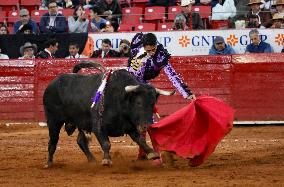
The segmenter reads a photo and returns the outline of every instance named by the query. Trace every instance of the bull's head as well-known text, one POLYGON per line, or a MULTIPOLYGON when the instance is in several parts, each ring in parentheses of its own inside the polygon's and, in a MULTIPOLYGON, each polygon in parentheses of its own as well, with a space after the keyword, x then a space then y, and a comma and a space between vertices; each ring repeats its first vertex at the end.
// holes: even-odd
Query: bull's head
POLYGON ((148 127, 149 125, 153 123, 153 116, 154 106, 156 102, 159 95, 164 95, 168 96, 174 94, 174 91, 172 92, 167 91, 155 88, 149 85, 144 84, 146 85, 126 86, 125 89, 126 93, 127 91, 128 109, 128 115, 130 120, 132 124, 136 125, 137 130, 140 132, 145 131, 148 127))

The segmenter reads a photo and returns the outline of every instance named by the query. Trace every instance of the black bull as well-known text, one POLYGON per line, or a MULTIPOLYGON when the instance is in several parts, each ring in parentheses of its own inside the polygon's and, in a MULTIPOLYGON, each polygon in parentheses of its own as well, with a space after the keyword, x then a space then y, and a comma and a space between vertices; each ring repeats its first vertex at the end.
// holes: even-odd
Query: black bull
MULTIPOLYGON (((125 70, 117 70, 111 75, 106 87, 104 96, 98 104, 93 108, 91 108, 91 99, 95 94, 101 83, 103 73, 89 75, 71 74, 63 74, 56 78, 49 84, 44 93, 43 99, 45 114, 47 119, 47 123, 49 131, 48 158, 47 167, 51 166, 53 161, 53 155, 55 152, 59 137, 60 130, 64 124, 68 134, 72 134, 76 127, 79 132, 77 142, 79 146, 86 156, 89 162, 96 160, 88 148, 89 140, 84 133, 94 133, 103 150, 104 154, 102 162, 103 165, 109 165, 112 163, 109 151, 111 146, 108 136, 116 137, 127 134, 140 146, 145 150, 149 159, 154 159, 160 157, 146 143, 144 139, 140 137, 140 131, 152 123, 153 109, 159 94, 170 95, 174 93, 160 90, 146 84, 139 83, 134 76, 125 70), (68 126, 71 127, 71 132, 69 132, 68 126)), ((77 64, 74 68, 74 72, 78 71, 83 67, 81 63, 79 69, 77 64)))

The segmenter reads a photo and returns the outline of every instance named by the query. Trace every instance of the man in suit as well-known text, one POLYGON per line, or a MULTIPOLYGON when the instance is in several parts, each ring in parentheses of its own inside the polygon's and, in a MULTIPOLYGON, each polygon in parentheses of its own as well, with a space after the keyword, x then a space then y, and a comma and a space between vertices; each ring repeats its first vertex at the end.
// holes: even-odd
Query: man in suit
POLYGON ((94 52, 91 58, 106 58, 119 57, 119 53, 116 51, 111 49, 111 41, 108 39, 103 39, 102 42, 101 49, 94 51, 94 52))
POLYGON ((44 43, 45 48, 44 50, 39 52, 36 56, 36 58, 48 59, 52 59, 55 58, 54 55, 58 49, 58 43, 56 39, 48 39, 45 43, 45 45, 44 43))
POLYGON ((56 0, 51 0, 48 4, 48 8, 49 12, 45 14, 41 17, 40 24, 40 32, 43 33, 62 33, 66 32, 67 28, 67 24, 66 19, 63 15, 58 12, 58 8, 57 5, 56 0))

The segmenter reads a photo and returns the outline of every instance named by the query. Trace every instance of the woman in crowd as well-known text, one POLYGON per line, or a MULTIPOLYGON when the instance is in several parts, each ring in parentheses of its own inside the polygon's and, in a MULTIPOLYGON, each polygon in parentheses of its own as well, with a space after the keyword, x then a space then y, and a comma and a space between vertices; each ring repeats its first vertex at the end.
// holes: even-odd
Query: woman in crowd
POLYGON ((74 10, 73 16, 71 16, 68 18, 68 22, 69 32, 72 33, 87 33, 88 31, 89 19, 88 21, 87 16, 82 5, 78 5, 74 10))

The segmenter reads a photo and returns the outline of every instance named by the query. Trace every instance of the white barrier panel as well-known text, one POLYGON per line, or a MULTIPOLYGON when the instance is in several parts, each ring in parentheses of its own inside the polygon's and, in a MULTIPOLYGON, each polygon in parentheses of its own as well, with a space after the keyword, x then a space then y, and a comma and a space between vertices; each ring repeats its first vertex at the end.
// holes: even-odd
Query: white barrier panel
MULTIPOLYGON (((213 44, 213 40, 215 36, 220 36, 224 37, 225 41, 233 47, 236 53, 240 54, 244 53, 246 47, 250 42, 248 34, 251 29, 246 29, 242 30, 213 30, 191 31, 178 31, 158 32, 154 32, 157 37, 159 42, 174 56, 184 56, 203 55, 207 55, 209 52, 209 50, 213 44)), ((264 41, 272 45, 274 52, 281 52, 283 47, 284 33, 284 29, 259 29, 262 41, 264 41)), ((119 44, 120 40, 125 39, 131 40, 136 33, 101 33, 99 34, 89 34, 94 41, 94 48, 97 49, 101 47, 101 41, 106 38, 111 39, 114 49, 118 49, 119 44)))

